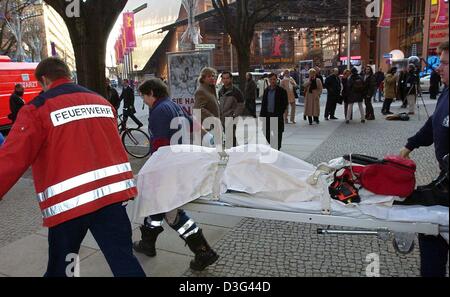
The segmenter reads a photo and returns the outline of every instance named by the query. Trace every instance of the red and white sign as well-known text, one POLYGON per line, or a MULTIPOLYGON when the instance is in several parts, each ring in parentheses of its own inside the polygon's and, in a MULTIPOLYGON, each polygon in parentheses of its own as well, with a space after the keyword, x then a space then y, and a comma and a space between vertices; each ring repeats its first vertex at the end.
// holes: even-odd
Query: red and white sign
POLYGON ((382 14, 379 21, 378 26, 378 27, 383 28, 390 28, 391 24, 392 10, 392 0, 383 0, 382 3, 382 14))

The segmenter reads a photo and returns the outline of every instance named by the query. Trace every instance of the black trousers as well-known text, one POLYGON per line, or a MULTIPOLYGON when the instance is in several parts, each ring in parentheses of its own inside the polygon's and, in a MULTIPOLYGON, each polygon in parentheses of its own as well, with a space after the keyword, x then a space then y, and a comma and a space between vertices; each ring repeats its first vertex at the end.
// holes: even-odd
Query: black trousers
MULTIPOLYGON (((270 118, 267 118, 263 120, 265 127, 263 131, 265 131, 265 136, 267 141, 272 147, 273 148, 278 148, 278 150, 281 150, 282 144, 283 135, 284 131, 284 127, 282 122, 278 121, 278 127, 271 127, 270 122, 270 118), (278 144, 276 145, 273 143, 275 139, 273 139, 276 133, 278 134, 277 141, 278 139, 278 144)), ((284 120, 283 117, 280 119, 284 120)))
POLYGON ((335 114, 337 106, 337 100, 336 102, 335 98, 329 98, 331 97, 327 98, 326 106, 325 111, 324 117, 326 118, 331 117, 335 117, 335 114))
POLYGON ((118 203, 103 208, 95 212, 66 222, 55 227, 49 228, 48 238, 49 246, 49 257, 46 277, 66 277, 71 276, 71 267, 74 267, 75 257, 70 257, 79 254, 81 244, 88 230, 90 230, 106 259, 115 277, 145 277, 145 273, 133 253, 132 246, 132 228, 125 207, 118 203))
POLYGON ((366 120, 373 120, 375 119, 374 110, 372 103, 372 96, 366 96, 365 100, 366 114, 366 120))
POLYGON ((390 108, 392 103, 393 103, 393 99, 391 99, 385 98, 385 101, 384 101, 382 109, 382 113, 386 113, 390 112, 390 108))
POLYGON ((124 118, 124 122, 125 128, 128 120, 128 118, 130 118, 140 127, 144 126, 143 125, 141 121, 139 121, 139 119, 133 114, 129 114, 131 115, 124 114, 123 120, 124 118))

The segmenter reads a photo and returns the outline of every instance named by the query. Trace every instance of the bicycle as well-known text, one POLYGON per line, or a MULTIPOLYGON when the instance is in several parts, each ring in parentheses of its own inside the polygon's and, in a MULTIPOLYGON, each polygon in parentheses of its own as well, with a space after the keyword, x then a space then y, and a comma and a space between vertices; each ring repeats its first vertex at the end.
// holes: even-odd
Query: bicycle
POLYGON ((128 154, 136 158, 141 159, 146 157, 150 155, 151 151, 151 143, 150 136, 139 128, 130 128, 126 127, 123 119, 123 115, 119 115, 119 121, 120 121, 118 125, 119 133, 121 136, 121 140, 124 147, 128 154))

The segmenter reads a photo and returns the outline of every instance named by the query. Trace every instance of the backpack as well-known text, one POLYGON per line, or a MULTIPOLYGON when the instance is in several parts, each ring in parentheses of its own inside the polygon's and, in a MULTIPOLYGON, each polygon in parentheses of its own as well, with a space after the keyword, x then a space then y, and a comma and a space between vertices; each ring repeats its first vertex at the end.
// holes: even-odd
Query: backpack
POLYGON ((361 185, 362 187, 375 194, 381 195, 396 196, 404 198, 410 196, 414 191, 416 184, 415 171, 416 173, 416 165, 414 161, 397 156, 387 156, 381 160, 376 158, 363 155, 347 155, 343 158, 349 161, 363 166, 352 166, 352 174, 356 174, 356 179, 354 182, 361 185))
POLYGON ((353 92, 359 94, 363 94, 365 89, 365 85, 363 79, 358 75, 354 75, 356 76, 352 77, 353 85, 353 92))

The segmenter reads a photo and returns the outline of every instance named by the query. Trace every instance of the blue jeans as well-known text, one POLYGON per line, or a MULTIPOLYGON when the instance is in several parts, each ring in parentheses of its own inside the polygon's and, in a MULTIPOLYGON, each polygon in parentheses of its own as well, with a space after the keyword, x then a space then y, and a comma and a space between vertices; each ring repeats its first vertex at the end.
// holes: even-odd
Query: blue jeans
POLYGON ((419 242, 421 258, 421 277, 446 277, 446 269, 449 253, 449 246, 444 238, 440 236, 429 236, 421 234, 419 236, 419 242))
POLYGON ((88 230, 90 230, 106 259, 115 277, 145 277, 145 273, 132 251, 132 230, 130 221, 126 212, 126 208, 120 202, 103 208, 93 213, 71 220, 49 229, 48 239, 49 243, 49 258, 46 277, 65 277, 69 276, 66 271, 73 260, 72 258, 65 259, 70 254, 79 254, 81 244, 88 230))

